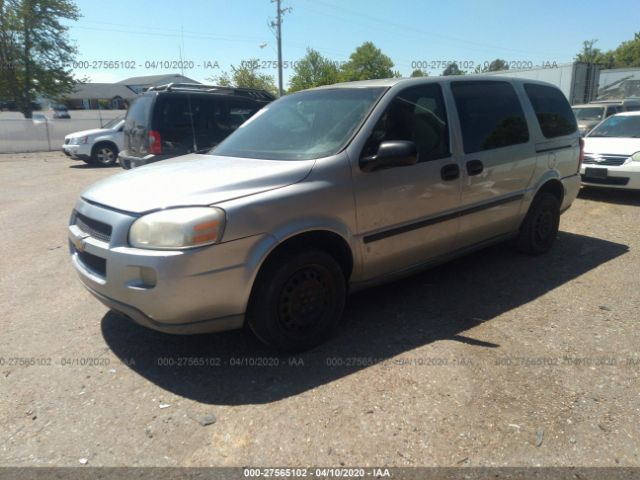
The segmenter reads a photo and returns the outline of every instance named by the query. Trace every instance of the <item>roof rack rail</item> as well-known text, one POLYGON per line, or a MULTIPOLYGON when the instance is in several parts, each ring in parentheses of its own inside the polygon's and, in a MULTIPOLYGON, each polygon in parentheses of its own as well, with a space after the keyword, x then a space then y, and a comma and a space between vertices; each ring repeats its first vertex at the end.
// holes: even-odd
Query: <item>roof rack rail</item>
POLYGON ((191 83, 173 83, 150 87, 145 91, 195 91, 215 93, 237 95, 250 97, 257 100, 270 101, 275 100, 275 96, 265 90, 255 89, 220 86, 191 83))

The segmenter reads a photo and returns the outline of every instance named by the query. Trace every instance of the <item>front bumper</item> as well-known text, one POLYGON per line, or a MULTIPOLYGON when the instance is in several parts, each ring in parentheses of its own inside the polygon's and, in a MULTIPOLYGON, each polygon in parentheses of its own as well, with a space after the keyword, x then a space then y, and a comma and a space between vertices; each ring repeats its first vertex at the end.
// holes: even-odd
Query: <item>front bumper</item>
POLYGON ((75 208, 82 216, 112 227, 111 238, 101 238, 88 232, 86 226, 72 218, 68 233, 72 263, 85 287, 106 306, 124 314, 143 326, 168 333, 185 334, 211 332, 234 329, 242 326, 252 283, 259 265, 262 250, 273 243, 269 235, 257 235, 206 247, 177 251, 164 251, 139 249, 128 246, 127 239, 129 227, 137 217, 131 214, 115 211, 79 200, 75 208))
POLYGON ((90 160, 91 156, 91 152, 87 145, 85 144, 80 145, 76 144, 63 144, 61 148, 62 148, 63 153, 73 159, 82 160, 90 160))
POLYGON ((640 162, 629 161, 621 166, 599 166, 596 164, 582 164, 580 172, 583 185, 599 187, 625 189, 640 189, 640 162))

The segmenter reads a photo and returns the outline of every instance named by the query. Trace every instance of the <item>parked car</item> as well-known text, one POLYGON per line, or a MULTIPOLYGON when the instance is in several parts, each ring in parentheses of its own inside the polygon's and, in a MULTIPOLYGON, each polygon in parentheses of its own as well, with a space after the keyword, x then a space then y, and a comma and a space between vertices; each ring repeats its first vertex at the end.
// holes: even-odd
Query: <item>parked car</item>
POLYGON ((576 117, 580 134, 584 136, 593 128, 604 119, 623 111, 623 107, 622 102, 603 102, 601 103, 593 103, 578 105, 574 105, 572 108, 576 117))
POLYGON ((240 328, 246 321, 257 337, 275 348, 294 351, 309 348, 323 341, 340 323, 347 292, 381 283, 500 241, 513 238, 522 252, 541 255, 551 248, 557 233, 561 214, 572 205, 580 186, 579 167, 582 143, 571 108, 561 91, 552 84, 513 78, 475 76, 376 80, 335 85, 287 95, 262 109, 208 154, 191 154, 107 178, 85 190, 75 205, 68 229, 72 262, 83 284, 105 305, 148 327, 172 334, 210 332, 240 328))
POLYGON ((578 126, 580 133, 584 136, 590 132, 598 123, 607 118, 618 113, 630 111, 640 111, 640 99, 636 98, 626 98, 618 100, 600 100, 581 105, 574 105, 572 108, 578 121, 578 126))
POLYGON ((89 164, 93 164, 101 166, 110 166, 116 164, 119 152, 123 146, 123 130, 125 121, 122 115, 105 124, 103 128, 79 131, 65 136, 64 143, 61 150, 72 159, 81 160, 89 164))
POLYGON ((640 111, 622 113, 609 117, 592 130, 585 138, 585 155, 581 173, 583 185, 627 189, 640 189, 640 111))
POLYGON ((53 118, 56 119, 71 119, 70 115, 66 106, 62 104, 53 104, 51 108, 52 108, 53 112, 53 118))
POLYGON ((39 113, 32 113, 32 117, 31 118, 33 123, 39 124, 41 123, 45 123, 49 121, 49 119, 45 114, 39 113))
POLYGON ((124 132, 125 138, 125 148, 120 154, 120 163, 123 168, 128 169, 193 152, 206 152, 219 143, 259 109, 274 99, 273 95, 261 90, 228 88, 196 84, 174 83, 151 88, 132 103, 127 113, 124 132))

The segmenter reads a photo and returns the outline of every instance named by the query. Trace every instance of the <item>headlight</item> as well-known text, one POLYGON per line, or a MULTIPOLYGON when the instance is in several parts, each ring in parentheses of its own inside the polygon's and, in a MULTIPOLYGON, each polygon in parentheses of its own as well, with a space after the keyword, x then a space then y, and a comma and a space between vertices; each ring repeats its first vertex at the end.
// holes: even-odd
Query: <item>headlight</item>
POLYGON ((88 136, 84 136, 82 137, 78 137, 72 138, 70 143, 75 145, 82 144, 86 144, 88 140, 88 136))
POLYGON ((223 210, 211 207, 189 207, 187 208, 177 208, 160 211, 143 216, 133 223, 129 232, 129 243, 135 247, 149 249, 181 249, 197 247, 216 243, 221 240, 225 222, 225 215, 223 210))
POLYGON ((631 156, 632 161, 639 161, 640 163, 640 151, 639 151, 635 153, 631 156))

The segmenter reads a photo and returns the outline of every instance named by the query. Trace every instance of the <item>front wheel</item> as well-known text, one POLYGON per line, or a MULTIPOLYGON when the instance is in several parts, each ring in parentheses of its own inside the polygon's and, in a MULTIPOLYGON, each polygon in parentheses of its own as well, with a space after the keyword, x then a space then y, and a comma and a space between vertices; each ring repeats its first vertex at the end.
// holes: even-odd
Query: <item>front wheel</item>
POLYGON ((559 229, 560 213, 560 203, 556 196, 547 192, 541 192, 536 195, 522 224, 517 239, 517 243, 518 249, 524 253, 535 255, 543 254, 550 250, 555 240, 559 229))
POLYGON ((291 352, 307 350, 323 342, 339 325, 346 298, 346 281, 343 271, 332 256, 322 251, 293 251, 269 260, 258 275, 251 297, 247 315, 248 324, 254 333, 261 341, 274 348, 291 352))

